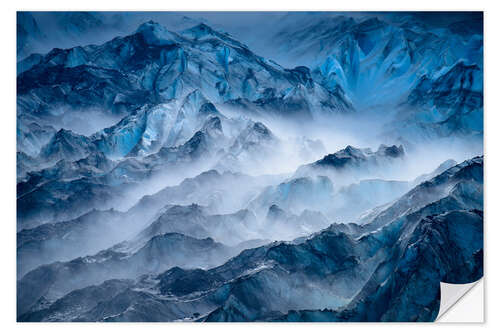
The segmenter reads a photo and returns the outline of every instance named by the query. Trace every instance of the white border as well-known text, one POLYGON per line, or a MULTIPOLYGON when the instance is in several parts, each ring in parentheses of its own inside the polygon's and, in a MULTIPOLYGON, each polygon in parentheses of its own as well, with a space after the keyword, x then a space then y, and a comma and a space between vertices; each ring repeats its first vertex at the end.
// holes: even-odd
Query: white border
POLYGON ((1 19, 0 42, 2 46, 0 51, 2 71, 1 86, 2 97, 0 125, 1 160, 0 165, 1 188, 0 207, 2 228, 0 245, 1 265, 0 281, 1 293, 0 317, 3 331, 18 330, 49 330, 53 332, 85 332, 89 330, 131 332, 139 330, 174 331, 188 331, 200 329, 216 332, 252 332, 256 330, 269 331, 279 329, 289 331, 302 332, 310 327, 316 331, 329 331, 340 328, 344 329, 369 330, 375 332, 429 330, 451 329, 456 332, 464 331, 468 332, 483 328, 493 328, 499 324, 498 308, 499 282, 500 284, 498 258, 500 216, 495 208, 500 197, 498 190, 500 186, 499 177, 500 171, 499 158, 495 148, 500 143, 498 123, 500 111, 497 94, 500 74, 498 70, 500 60, 498 35, 500 18, 494 1, 446 1, 424 0, 403 2, 399 1, 356 1, 280 0, 276 1, 260 0, 239 3, 234 0, 186 1, 155 1, 145 0, 137 1, 119 0, 107 1, 87 0, 76 3, 65 0, 23 1, 2 2, 1 19), (451 10, 485 10, 485 153, 486 157, 485 174, 486 178, 485 191, 485 282, 486 298, 485 317, 486 325, 431 324, 281 324, 277 323, 261 324, 180 324, 172 323, 150 324, 72 324, 68 323, 46 324, 16 323, 15 288, 15 185, 15 121, 16 33, 15 10, 178 10, 327 10, 338 11, 451 10))
POLYGON ((452 286, 456 288, 458 286, 458 293, 455 289, 455 294, 449 298, 450 303, 443 306, 443 288, 443 283, 441 283, 441 303, 440 312, 437 317, 436 321, 443 323, 482 323, 484 320, 484 282, 482 279, 477 282, 463 285, 454 285, 446 284, 448 288, 452 286))

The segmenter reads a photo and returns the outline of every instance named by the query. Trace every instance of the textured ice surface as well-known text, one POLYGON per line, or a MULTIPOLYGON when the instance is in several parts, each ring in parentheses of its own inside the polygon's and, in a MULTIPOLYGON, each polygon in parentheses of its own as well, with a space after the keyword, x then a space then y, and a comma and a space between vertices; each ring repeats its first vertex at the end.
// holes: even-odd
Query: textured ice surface
POLYGON ((432 321, 437 317, 440 301, 439 283, 469 283, 483 276, 483 48, 482 15, 475 13, 225 13, 166 13, 18 12, 17 117, 17 306, 19 321, 432 321))

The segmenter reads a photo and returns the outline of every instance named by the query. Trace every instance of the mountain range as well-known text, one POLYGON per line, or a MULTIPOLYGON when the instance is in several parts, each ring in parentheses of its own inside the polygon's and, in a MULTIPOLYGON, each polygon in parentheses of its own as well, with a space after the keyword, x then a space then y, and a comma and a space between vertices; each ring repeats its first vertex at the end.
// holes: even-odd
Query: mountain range
POLYGON ((440 283, 472 283, 483 276, 483 44, 482 17, 475 13, 454 13, 441 20, 432 13, 238 13, 17 12, 17 321, 434 321, 440 310, 440 283))

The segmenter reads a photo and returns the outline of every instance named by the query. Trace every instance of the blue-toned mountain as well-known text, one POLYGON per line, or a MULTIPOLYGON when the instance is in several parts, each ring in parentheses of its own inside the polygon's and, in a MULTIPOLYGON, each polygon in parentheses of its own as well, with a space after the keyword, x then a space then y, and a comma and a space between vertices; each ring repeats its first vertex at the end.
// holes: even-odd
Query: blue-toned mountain
POLYGON ((141 25, 134 34, 124 37, 119 37, 99 46, 92 45, 67 49, 54 49, 37 62, 30 62, 18 76, 18 112, 30 112, 54 117, 62 107, 75 109, 97 107, 117 113, 126 113, 148 103, 159 103, 183 97, 197 88, 213 102, 223 102, 240 99, 256 102, 264 106, 277 100, 283 101, 283 112, 304 112, 310 115, 319 112, 344 112, 352 109, 349 102, 339 93, 331 93, 308 77, 308 70, 298 69, 288 70, 253 53, 248 47, 225 34, 216 31, 205 25, 200 25, 180 33, 171 32, 153 21, 141 25))
MULTIPOLYGON (((52 320, 64 314, 64 320, 93 321, 120 321, 135 320, 156 321, 180 319, 214 321, 296 320, 357 321, 390 320, 395 321, 426 321, 435 319, 439 309, 439 282, 466 283, 474 281, 482 276, 482 193, 482 157, 477 157, 449 169, 415 188, 399 201, 407 200, 407 196, 418 199, 417 193, 438 184, 448 189, 447 195, 433 198, 429 204, 421 202, 414 209, 398 215, 386 214, 383 222, 373 222, 358 228, 336 223, 321 232, 290 242, 277 242, 245 251, 220 266, 208 270, 174 268, 154 277, 144 277, 138 280, 133 288, 126 288, 118 295, 109 298, 101 304, 81 307, 80 313, 68 312, 72 304, 80 304, 87 297, 94 298, 89 288, 80 290, 81 295, 71 301, 68 306, 61 306, 62 300, 74 296, 72 292, 47 309, 26 314, 22 320, 52 320), (454 255, 454 249, 460 249, 460 255, 454 255)), ((398 209, 401 204, 397 200, 393 205, 398 209)))

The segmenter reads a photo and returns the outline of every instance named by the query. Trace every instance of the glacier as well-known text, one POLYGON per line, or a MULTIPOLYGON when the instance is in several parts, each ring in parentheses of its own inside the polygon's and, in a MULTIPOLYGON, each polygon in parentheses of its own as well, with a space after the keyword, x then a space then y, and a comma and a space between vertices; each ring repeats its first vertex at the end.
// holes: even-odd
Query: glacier
POLYGON ((480 12, 429 13, 395 12, 277 12, 273 13, 161 12, 17 12, 16 194, 17 214, 17 321, 201 321, 330 321, 434 321, 438 315, 441 297, 439 283, 471 283, 483 277, 484 154, 483 149, 483 18, 480 12))

